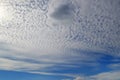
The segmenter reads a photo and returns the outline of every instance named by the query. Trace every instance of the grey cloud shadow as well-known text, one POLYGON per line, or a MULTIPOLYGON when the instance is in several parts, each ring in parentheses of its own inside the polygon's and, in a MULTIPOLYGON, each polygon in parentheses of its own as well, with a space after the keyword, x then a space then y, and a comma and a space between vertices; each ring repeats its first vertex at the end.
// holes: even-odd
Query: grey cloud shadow
POLYGON ((72 13, 73 9, 73 7, 69 5, 71 4, 65 4, 63 5, 62 5, 55 9, 55 10, 51 15, 52 18, 59 20, 64 20, 71 19, 73 15, 73 11, 72 13))
POLYGON ((11 51, 9 45, 3 42, 0 42, 0 50, 3 51, 11 51))

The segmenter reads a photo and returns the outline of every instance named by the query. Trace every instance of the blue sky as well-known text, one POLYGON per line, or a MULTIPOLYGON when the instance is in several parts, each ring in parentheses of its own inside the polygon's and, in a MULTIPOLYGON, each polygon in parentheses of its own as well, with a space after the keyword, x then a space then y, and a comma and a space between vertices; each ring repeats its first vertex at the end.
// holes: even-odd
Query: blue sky
POLYGON ((9 79, 16 80, 60 80, 64 78, 68 78, 69 77, 55 76, 41 75, 37 74, 33 74, 24 72, 14 71, 0 70, 0 78, 3 80, 11 80, 9 79))
POLYGON ((120 80, 120 49, 120 14, 117 14, 120 12, 119 5, 120 1, 118 0, 61 0, 0 0, 0 80, 120 80))

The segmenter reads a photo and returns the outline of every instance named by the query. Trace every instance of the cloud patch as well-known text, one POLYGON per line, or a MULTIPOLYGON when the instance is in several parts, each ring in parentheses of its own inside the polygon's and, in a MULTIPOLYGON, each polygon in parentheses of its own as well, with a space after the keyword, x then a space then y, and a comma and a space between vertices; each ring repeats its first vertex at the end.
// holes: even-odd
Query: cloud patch
POLYGON ((104 72, 96 75, 90 76, 86 77, 88 76, 84 77, 77 77, 73 80, 119 80, 120 79, 119 75, 120 77, 120 71, 114 71, 110 72, 104 72))

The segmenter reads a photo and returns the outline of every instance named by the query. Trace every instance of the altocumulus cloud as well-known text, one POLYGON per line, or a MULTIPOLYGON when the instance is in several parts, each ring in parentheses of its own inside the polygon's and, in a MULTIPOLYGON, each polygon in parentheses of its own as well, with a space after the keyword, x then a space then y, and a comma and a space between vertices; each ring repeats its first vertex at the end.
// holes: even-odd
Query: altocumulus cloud
MULTIPOLYGON (((87 66, 95 68, 101 65, 105 62, 109 62, 104 66, 115 63, 120 63, 115 61, 113 62, 111 61, 115 58, 119 60, 120 54, 120 27, 120 14, 117 14, 120 12, 119 8, 120 6, 118 3, 119 0, 114 1, 110 0, 110 1, 106 0, 106 1, 102 0, 97 2, 96 0, 74 0, 76 1, 68 0, 57 0, 59 1, 51 0, 4 0, 0 0, 1 3, 0 6, 5 9, 4 13, 10 13, 10 17, 6 18, 1 18, 0 21, 0 70, 8 70, 23 71, 40 74, 51 75, 72 76, 71 72, 64 72, 64 74, 59 73, 54 73, 53 71, 67 70, 74 69, 78 69, 87 66)), ((93 76, 89 76, 99 80, 103 80, 108 78, 102 76, 112 75, 112 73, 108 73, 100 74, 93 76), (101 79, 98 78, 101 77, 101 79)), ((116 75, 113 75, 114 78, 117 77, 119 72, 113 72, 116 75)), ((85 79, 77 76, 76 80, 83 80, 85 79)), ((4 14, 0 14, 2 16, 4 14)))

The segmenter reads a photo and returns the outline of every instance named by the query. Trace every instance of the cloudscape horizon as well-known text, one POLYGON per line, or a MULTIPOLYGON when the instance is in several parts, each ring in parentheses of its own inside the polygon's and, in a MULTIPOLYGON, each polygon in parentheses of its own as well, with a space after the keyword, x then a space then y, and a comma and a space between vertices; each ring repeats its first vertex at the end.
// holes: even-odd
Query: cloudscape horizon
POLYGON ((120 0, 0 0, 0 80, 120 80, 120 34, 120 0))

